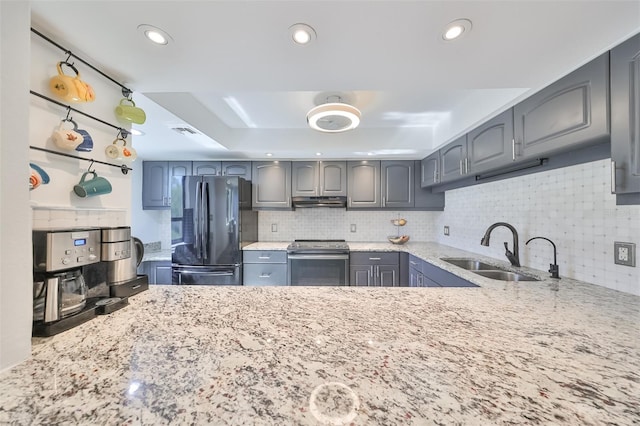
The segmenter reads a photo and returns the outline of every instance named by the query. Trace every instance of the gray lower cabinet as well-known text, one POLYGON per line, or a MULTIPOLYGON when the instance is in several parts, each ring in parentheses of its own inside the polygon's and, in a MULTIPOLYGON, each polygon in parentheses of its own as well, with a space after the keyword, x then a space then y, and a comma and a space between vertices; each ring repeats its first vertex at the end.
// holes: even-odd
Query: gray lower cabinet
POLYGON ((347 196, 347 177, 346 162, 342 161, 295 161, 291 163, 292 165, 292 196, 347 196))
POLYGON ((140 264, 138 268, 138 273, 149 276, 148 277, 149 284, 172 284, 171 265, 171 261, 145 261, 140 264))
POLYGON ((286 251, 277 251, 273 250, 267 251, 250 251, 248 250, 243 252, 243 285, 250 286, 287 285, 287 255, 286 251))
POLYGON ((259 161, 252 163, 253 208, 254 209, 291 209, 291 161, 259 161))
POLYGON ((350 255, 350 286, 375 286, 394 287, 400 285, 400 256, 398 252, 352 252, 350 255))
POLYGON ((612 171, 612 191, 618 194, 640 193, 640 33, 615 48, 611 52, 611 137, 612 171))
POLYGON ((171 205, 171 184, 173 176, 183 176, 192 174, 191 161, 178 162, 156 161, 143 161, 142 203, 143 209, 169 209, 171 205))
POLYGON ((570 148, 604 140, 609 137, 609 53, 607 52, 573 72, 555 82, 521 102, 514 107, 514 127, 517 159, 531 159, 570 149, 570 148))

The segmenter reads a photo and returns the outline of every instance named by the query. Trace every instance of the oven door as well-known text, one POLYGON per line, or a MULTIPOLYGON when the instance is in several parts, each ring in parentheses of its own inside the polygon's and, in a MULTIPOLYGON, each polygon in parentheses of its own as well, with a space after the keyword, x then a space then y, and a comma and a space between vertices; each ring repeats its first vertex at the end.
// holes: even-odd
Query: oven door
POLYGON ((349 254, 316 254, 290 253, 288 256, 288 272, 287 277, 288 285, 297 286, 309 285, 310 286, 349 286, 349 254))

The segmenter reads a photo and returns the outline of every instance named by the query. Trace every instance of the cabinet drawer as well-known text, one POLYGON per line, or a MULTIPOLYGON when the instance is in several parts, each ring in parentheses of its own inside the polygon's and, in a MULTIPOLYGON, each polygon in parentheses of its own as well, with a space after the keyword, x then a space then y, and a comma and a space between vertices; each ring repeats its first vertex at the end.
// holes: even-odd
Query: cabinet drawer
POLYGON ((244 263, 287 263, 287 251, 274 251, 270 250, 264 251, 255 251, 249 250, 243 252, 244 263))
POLYGON ((278 285, 287 285, 287 278, 286 276, 287 268, 286 264, 249 264, 245 263, 243 266, 243 273, 244 285, 249 286, 278 285))
POLYGON ((350 255, 350 260, 351 264, 356 265, 373 265, 377 264, 394 265, 399 265, 399 252, 352 252, 350 255))

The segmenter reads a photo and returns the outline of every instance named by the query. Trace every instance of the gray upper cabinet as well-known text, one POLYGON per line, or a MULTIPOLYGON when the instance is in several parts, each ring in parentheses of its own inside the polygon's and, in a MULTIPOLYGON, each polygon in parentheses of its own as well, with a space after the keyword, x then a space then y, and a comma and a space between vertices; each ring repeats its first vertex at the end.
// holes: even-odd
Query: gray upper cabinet
POLYGON ((420 166, 421 167, 420 172, 421 179, 420 180, 420 187, 424 188, 432 186, 440 182, 440 151, 436 151, 427 157, 422 160, 420 166))
POLYGON ((414 207, 420 210, 439 211, 444 210, 445 200, 445 192, 433 193, 430 187, 421 188, 421 183, 423 174, 420 168, 425 162, 418 160, 415 161, 414 182, 414 207))
POLYGON ((380 186, 380 161, 370 161, 365 160, 361 161, 351 161, 347 162, 347 166, 348 170, 347 175, 348 201, 347 206, 350 208, 372 208, 381 207, 380 186))
POLYGON ((193 175, 207 175, 220 176, 222 168, 222 163, 219 161, 193 161, 193 175))
POLYGON ((608 111, 609 97, 609 52, 599 57, 514 106, 514 127, 517 159, 529 159, 567 150, 573 147, 604 140, 609 136, 609 115, 608 111))
POLYGON ((414 207, 414 184, 415 177, 414 170, 415 164, 413 160, 411 161, 381 161, 381 180, 382 208, 397 208, 414 207))
POLYGON ((440 152, 440 165, 441 177, 440 182, 452 181, 464 177, 467 158, 467 136, 464 135, 441 149, 440 152))
POLYGON ((346 196, 347 192, 347 179, 346 162, 342 161, 297 161, 292 163, 292 196, 346 196))
POLYGON ((612 187, 616 194, 640 193, 640 34, 633 37, 615 48, 611 52, 611 133, 612 175, 613 180, 612 187))
POLYGON ((250 161, 222 161, 221 166, 222 176, 238 176, 243 178, 246 180, 251 181, 252 171, 252 165, 250 161))
POLYGON ((171 205, 171 200, 170 198, 172 177, 190 175, 192 170, 190 162, 143 161, 142 201, 143 209, 169 209, 171 205))
POLYGON ((509 109, 483 124, 467 134, 467 154, 468 158, 465 163, 465 174, 476 173, 498 168, 509 164, 516 160, 515 155, 515 147, 513 123, 513 109, 509 109))
POLYGON ((260 161, 252 163, 253 209, 267 208, 265 209, 291 209, 291 161, 260 161))

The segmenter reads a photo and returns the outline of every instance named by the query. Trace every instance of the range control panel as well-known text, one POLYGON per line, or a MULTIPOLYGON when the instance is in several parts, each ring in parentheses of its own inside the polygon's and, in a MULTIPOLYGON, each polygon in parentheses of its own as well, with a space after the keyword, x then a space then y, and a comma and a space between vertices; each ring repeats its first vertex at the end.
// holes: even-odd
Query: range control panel
POLYGON ((34 258, 34 271, 40 271, 53 272, 66 269, 75 268, 94 263, 99 262, 101 257, 101 234, 99 229, 75 229, 71 230, 33 230, 33 236, 34 258))

